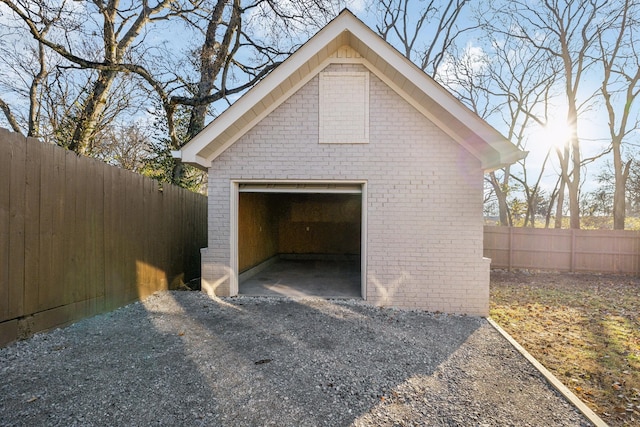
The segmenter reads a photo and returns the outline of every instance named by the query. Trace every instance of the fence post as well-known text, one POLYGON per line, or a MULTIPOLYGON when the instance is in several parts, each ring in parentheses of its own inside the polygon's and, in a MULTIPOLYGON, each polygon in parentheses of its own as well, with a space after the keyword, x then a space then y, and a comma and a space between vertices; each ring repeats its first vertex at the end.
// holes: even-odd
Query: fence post
POLYGON ((576 239, 575 232, 576 230, 572 228, 571 231, 571 247, 570 268, 570 272, 574 273, 575 271, 576 257, 576 239))
POLYGON ((508 271, 510 272, 512 271, 513 261, 513 228, 514 227, 510 226, 508 227, 509 231, 509 245, 508 266, 508 271))

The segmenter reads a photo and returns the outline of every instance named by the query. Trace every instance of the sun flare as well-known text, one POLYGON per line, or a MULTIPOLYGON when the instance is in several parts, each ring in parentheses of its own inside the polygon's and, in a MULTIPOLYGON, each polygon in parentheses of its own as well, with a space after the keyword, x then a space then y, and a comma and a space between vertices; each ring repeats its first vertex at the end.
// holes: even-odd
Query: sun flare
POLYGON ((556 120, 550 120, 546 125, 542 127, 541 138, 541 142, 551 149, 561 149, 571 137, 572 133, 571 127, 566 120, 558 119, 556 120))

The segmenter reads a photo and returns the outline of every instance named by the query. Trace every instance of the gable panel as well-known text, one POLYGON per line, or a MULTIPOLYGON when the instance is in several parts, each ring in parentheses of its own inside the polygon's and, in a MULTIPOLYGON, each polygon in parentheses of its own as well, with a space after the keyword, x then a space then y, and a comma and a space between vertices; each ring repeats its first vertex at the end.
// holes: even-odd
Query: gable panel
POLYGON ((319 79, 319 143, 369 143, 369 72, 321 72, 319 79))

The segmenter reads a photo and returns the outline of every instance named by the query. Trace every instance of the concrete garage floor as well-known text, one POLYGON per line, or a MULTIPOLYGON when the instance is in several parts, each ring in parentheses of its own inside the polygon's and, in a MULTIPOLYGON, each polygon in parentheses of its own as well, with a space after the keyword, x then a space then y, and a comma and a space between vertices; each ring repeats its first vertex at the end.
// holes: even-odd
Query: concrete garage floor
POLYGON ((272 296, 342 298, 361 298, 361 287, 360 260, 324 260, 278 259, 267 267, 251 277, 239 282, 239 294, 246 296, 272 296))

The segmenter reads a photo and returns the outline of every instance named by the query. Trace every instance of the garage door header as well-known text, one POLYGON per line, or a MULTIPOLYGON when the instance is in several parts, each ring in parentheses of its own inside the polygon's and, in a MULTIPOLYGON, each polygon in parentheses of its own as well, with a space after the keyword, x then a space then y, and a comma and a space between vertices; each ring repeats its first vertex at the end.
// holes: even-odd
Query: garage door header
POLYGON ((238 192, 266 193, 329 193, 352 194, 362 194, 362 184, 356 183, 239 183, 238 192))

